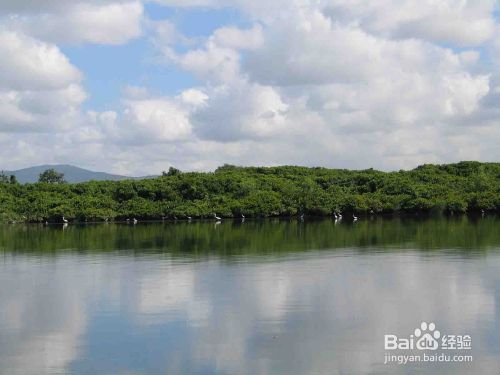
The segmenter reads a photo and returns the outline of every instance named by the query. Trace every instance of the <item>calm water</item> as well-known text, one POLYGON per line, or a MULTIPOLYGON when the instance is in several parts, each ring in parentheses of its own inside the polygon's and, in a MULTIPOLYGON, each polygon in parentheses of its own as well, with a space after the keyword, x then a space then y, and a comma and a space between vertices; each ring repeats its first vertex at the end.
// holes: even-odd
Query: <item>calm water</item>
POLYGON ((463 217, 448 219, 375 219, 335 225, 333 221, 268 221, 224 222, 219 225, 207 222, 126 225, 122 224, 75 226, 0 226, 0 374, 74 373, 79 374, 375 374, 395 373, 497 374, 500 363, 500 219, 492 217, 474 219, 463 217), (473 363, 384 364, 384 334, 408 337, 422 321, 434 322, 441 333, 471 335, 473 363))

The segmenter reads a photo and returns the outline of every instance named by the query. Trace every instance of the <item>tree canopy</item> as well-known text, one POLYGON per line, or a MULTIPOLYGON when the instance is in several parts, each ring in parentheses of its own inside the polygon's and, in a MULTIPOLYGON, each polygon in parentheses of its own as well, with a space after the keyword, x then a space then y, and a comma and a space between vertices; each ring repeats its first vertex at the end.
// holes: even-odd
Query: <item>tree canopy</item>
POLYGON ((57 172, 55 169, 51 168, 46 170, 39 175, 39 177, 38 182, 43 183, 55 184, 59 184, 66 183, 64 179, 64 174, 62 173, 57 172))
POLYGON ((402 212, 437 212, 460 213, 475 211, 500 211, 500 163, 461 162, 456 164, 440 165, 423 165, 410 171, 382 172, 371 169, 359 170, 312 168, 290 166, 274 167, 249 167, 223 166, 212 173, 174 172, 152 179, 115 181, 95 181, 73 184, 63 184, 63 176, 51 173, 38 184, 11 184, 0 179, 0 220, 23 220, 33 222, 59 219, 62 215, 71 220, 106 220, 132 218, 144 219, 179 218, 208 218, 215 214, 225 217, 253 217, 290 216, 302 214, 323 216, 341 212, 371 215, 402 212))

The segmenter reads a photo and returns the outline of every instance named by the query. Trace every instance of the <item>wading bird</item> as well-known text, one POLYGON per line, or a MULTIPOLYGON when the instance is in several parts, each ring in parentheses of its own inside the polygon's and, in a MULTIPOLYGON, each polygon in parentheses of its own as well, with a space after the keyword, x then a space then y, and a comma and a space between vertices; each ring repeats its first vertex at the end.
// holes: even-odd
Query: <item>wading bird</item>
POLYGON ((213 215, 216 220, 219 221, 221 220, 221 217, 219 217, 214 213, 213 215))
POLYGON ((62 219, 63 223, 67 224, 68 222, 67 218, 66 220, 64 216, 62 216, 62 219))

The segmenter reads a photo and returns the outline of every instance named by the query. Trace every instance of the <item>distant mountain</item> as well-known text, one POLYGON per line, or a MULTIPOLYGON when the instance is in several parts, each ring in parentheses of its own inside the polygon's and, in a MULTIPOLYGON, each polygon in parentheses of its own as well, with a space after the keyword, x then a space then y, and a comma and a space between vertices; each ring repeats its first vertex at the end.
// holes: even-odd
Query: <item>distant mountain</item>
POLYGON ((64 174, 64 177, 67 182, 72 183, 82 182, 92 180, 115 180, 113 181, 128 179, 132 179, 135 177, 131 177, 111 174, 103 172, 97 172, 69 165, 42 165, 11 171, 3 171, 7 175, 15 175, 17 179, 20 183, 32 183, 37 182, 40 174, 46 170, 52 168, 58 172, 64 174))

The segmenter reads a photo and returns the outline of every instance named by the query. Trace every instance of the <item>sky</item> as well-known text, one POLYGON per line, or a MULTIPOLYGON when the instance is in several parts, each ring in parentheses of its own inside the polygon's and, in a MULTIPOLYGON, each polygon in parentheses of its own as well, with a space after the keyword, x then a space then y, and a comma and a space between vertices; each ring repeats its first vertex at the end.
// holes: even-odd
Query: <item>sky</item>
POLYGON ((43 164, 65 163, 96 170, 132 175, 156 174, 172 166, 187 171, 209 171, 225 163, 240 165, 299 165, 341 168, 396 170, 412 168, 425 163, 445 163, 463 160, 500 161, 500 1, 486 0, 85 0, 1 0, 0 9, 0 168, 8 170, 43 164))

